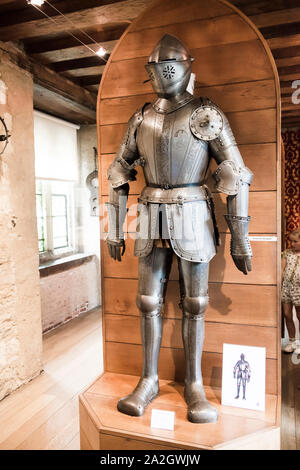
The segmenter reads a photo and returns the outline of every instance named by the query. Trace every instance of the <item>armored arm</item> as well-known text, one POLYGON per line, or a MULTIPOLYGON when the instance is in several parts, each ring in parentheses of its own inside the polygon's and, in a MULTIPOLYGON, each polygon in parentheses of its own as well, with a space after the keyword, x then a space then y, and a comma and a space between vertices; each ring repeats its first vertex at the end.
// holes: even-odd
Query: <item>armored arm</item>
POLYGON ((106 240, 110 256, 116 260, 121 261, 121 257, 125 251, 125 245, 123 227, 127 211, 127 202, 129 190, 129 182, 135 180, 136 172, 135 167, 143 162, 139 158, 136 141, 136 132, 138 127, 142 121, 142 110, 136 112, 130 119, 121 145, 114 160, 110 166, 107 172, 109 183, 109 198, 106 204, 108 213, 108 236, 106 240))
POLYGON ((212 153, 218 165, 217 169, 214 174, 217 190, 227 195, 227 213, 225 217, 228 226, 231 233, 231 254, 236 267, 246 275, 251 269, 251 262, 252 252, 248 236, 248 227, 251 218, 248 215, 248 201, 249 187, 252 181, 253 175, 251 171, 245 166, 231 129, 229 122, 224 113, 214 104, 211 101, 208 107, 211 111, 207 113, 208 116, 212 115, 212 119, 208 118, 205 123, 208 127, 212 126, 209 142, 212 153))

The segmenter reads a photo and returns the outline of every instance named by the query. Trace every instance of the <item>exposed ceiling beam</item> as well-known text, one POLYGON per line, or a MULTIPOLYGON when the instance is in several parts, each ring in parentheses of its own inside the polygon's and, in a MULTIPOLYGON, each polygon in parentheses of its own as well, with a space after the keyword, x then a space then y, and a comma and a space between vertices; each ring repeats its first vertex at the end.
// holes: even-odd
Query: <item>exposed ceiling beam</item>
POLYGON ((299 74, 299 79, 300 77, 300 65, 290 65, 292 66, 288 66, 278 67, 278 71, 280 77, 281 76, 292 74, 299 74))
POLYGON ((232 3, 243 11, 247 16, 256 15, 267 12, 272 11, 280 10, 286 8, 291 8, 295 7, 295 0, 271 0, 273 1, 267 0, 231 0, 231 4, 232 3))
POLYGON ((290 23, 294 23, 295 22, 300 21, 300 5, 299 7, 268 12, 250 16, 250 18, 258 28, 262 28, 290 23))
POLYGON ((34 102, 34 107, 39 110, 56 116, 77 124, 95 124, 96 120, 96 113, 89 109, 53 91, 46 89, 38 84, 34 84, 34 92, 33 96, 34 102))
POLYGON ((272 50, 272 53, 275 59, 290 57, 299 56, 300 54, 300 44, 299 46, 283 47, 285 48, 276 49, 272 50))
MULTIPOLYGON (((78 46, 79 42, 71 36, 67 35, 56 37, 44 40, 36 40, 33 42, 25 38, 24 44, 26 52, 30 54, 36 54, 67 49, 68 48, 72 48, 78 46)), ((118 40, 128 26, 128 23, 122 23, 124 24, 117 25, 113 24, 109 29, 102 30, 88 29, 86 31, 96 42, 101 43, 118 40)), ((88 38, 84 34, 77 31, 73 31, 78 39, 87 44, 89 43, 88 38)), ((105 26, 108 27, 109 23, 105 26)))
MULTIPOLYGON (((0 10, 0 26, 6 26, 28 22, 28 21, 39 20, 43 16, 39 10, 30 5, 27 5, 25 0, 21 2, 17 2, 12 15, 10 10, 4 12, 0 10)), ((70 1, 66 0, 59 1, 55 0, 50 0, 50 3, 62 13, 65 14, 71 13, 89 8, 91 8, 119 2, 121 0, 74 0, 70 1)), ((48 4, 46 2, 40 9, 51 17, 57 16, 57 11, 48 4)))
POLYGON ((295 57, 290 57, 278 59, 276 59, 276 63, 277 67, 282 67, 296 65, 300 65, 300 56, 293 56, 295 57))
MULTIPOLYGON (((73 47, 65 49, 52 51, 44 53, 36 54, 31 54, 35 59, 47 64, 64 61, 71 60, 93 56, 95 56, 95 52, 99 49, 99 44, 88 44, 89 48, 82 45, 78 45, 77 47, 73 47)), ((101 44, 109 54, 110 54, 118 41, 114 41, 102 42, 101 44)))
POLYGON ((99 86, 101 79, 102 75, 92 75, 88 76, 83 76, 77 79, 79 85, 84 87, 92 85, 97 85, 99 86))
POLYGON ((260 28, 260 32, 261 32, 265 39, 267 39, 284 36, 293 35, 298 33, 300 29, 300 21, 299 21, 291 23, 283 24, 272 26, 260 28))
POLYGON ((126 0, 116 3, 77 11, 66 15, 66 18, 59 16, 55 17, 55 23, 48 19, 43 17, 41 19, 8 26, 4 26, 0 28, 0 40, 5 41, 14 41, 31 37, 37 37, 49 34, 57 34, 73 30, 75 24, 77 28, 83 29, 91 27, 91 25, 103 25, 114 22, 121 23, 126 21, 130 22, 149 5, 151 0, 126 0))
POLYGON ((295 35, 281 36, 276 38, 268 39, 267 41, 269 45, 272 50, 275 49, 287 48, 288 47, 300 45, 300 34, 293 34, 295 35))
POLYGON ((76 69, 65 72, 61 75, 64 75, 65 77, 73 79, 75 77, 87 76, 92 75, 102 75, 104 71, 105 66, 95 66, 97 67, 92 67, 86 68, 76 69))
MULTIPOLYGON (((106 61, 97 56, 93 55, 95 56, 78 59, 69 60, 53 63, 51 64, 51 68, 57 72, 61 72, 82 68, 92 67, 104 65, 106 64, 106 61)), ((109 56, 106 56, 107 61, 109 56)))
POLYGON ((96 111, 96 105, 97 99, 96 94, 79 86, 70 80, 60 75, 51 69, 39 63, 14 46, 1 43, 0 46, 0 52, 3 54, 7 54, 9 60, 28 71, 32 74, 35 85, 47 90, 53 94, 61 96, 61 101, 65 102, 65 106, 78 109, 81 115, 85 115, 90 122, 93 118, 95 121, 96 111))

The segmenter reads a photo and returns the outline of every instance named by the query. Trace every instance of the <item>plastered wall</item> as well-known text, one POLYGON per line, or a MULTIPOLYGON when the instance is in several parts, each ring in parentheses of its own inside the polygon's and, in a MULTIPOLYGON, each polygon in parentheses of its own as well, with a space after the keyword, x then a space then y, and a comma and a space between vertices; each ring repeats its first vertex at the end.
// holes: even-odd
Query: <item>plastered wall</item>
POLYGON ((12 64, 0 45, 0 114, 5 120, 12 136, 6 151, 0 158, 0 399, 39 374, 41 367, 42 348, 40 296, 35 201, 34 153, 33 136, 33 85, 31 75, 12 64))

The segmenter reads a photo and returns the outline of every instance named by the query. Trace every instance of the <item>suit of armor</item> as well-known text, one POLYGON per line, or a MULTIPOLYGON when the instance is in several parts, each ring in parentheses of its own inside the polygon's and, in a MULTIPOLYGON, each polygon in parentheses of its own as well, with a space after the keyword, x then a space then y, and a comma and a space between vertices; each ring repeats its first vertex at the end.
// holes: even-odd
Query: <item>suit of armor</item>
POLYGON ((177 257, 183 318, 182 335, 186 360, 185 399, 188 405, 188 419, 193 422, 213 422, 217 420, 217 412, 206 399, 202 381, 201 360, 204 331, 204 315, 208 302, 208 278, 209 262, 217 252, 218 234, 214 216, 212 198, 205 184, 206 175, 212 154, 218 165, 215 175, 217 189, 227 195, 227 213, 225 217, 231 232, 231 253, 237 268, 246 274, 251 268, 251 250, 248 238, 248 192, 252 177, 251 171, 245 167, 227 119, 223 112, 209 98, 196 98, 186 91, 190 78, 192 59, 186 47, 175 36, 165 35, 155 47, 146 66, 154 90, 159 98, 152 104, 147 103, 131 117, 122 144, 107 174, 110 184, 108 208, 109 221, 108 248, 111 257, 120 261, 125 249, 123 227, 130 181, 135 179, 137 165, 142 165, 146 184, 139 198, 138 220, 134 254, 139 257, 139 282, 137 302, 141 317, 141 330, 143 349, 143 369, 141 378, 133 393, 117 402, 119 411, 134 416, 142 415, 147 405, 159 393, 158 374, 158 360, 162 330, 161 314, 173 256, 177 257))
POLYGON ((244 354, 241 354, 240 359, 236 364, 234 367, 234 378, 237 378, 237 395, 234 399, 239 399, 240 387, 240 386, 242 382, 243 392, 243 400, 247 399, 245 395, 246 391, 246 383, 250 381, 251 374, 249 362, 245 361, 245 357, 244 354))

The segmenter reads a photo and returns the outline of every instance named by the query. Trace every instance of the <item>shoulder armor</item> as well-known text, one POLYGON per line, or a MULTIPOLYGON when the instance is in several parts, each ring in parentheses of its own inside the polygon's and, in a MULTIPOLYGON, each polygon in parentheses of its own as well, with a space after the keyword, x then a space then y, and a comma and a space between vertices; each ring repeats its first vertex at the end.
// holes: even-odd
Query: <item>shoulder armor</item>
POLYGON ((231 160, 224 160, 217 168, 213 176, 216 181, 216 189, 219 191, 228 195, 235 195, 239 192, 240 184, 246 184, 250 185, 253 177, 253 173, 246 167, 240 168, 231 160))
POLYGON ((190 125, 191 131, 195 137, 202 140, 209 141, 216 139, 221 133, 223 129, 224 125, 224 115, 217 106, 208 98, 200 98, 199 102, 200 106, 195 109, 190 118, 190 125))

